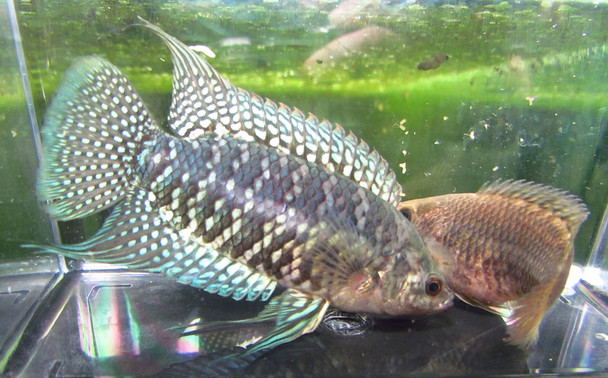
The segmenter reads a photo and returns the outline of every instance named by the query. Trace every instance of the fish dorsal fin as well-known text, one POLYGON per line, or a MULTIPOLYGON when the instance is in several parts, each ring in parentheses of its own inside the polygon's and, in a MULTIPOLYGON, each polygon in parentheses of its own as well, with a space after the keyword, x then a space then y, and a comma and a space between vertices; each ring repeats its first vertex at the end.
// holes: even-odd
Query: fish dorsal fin
MULTIPOLYGON (((307 294, 294 289, 287 289, 281 295, 274 297, 258 315, 253 318, 233 321, 223 321, 194 324, 184 335, 198 334, 204 340, 208 338, 229 338, 234 345, 246 349, 228 354, 208 363, 208 368, 214 371, 223 367, 230 367, 233 361, 240 361, 245 356, 255 355, 291 341, 307 333, 314 331, 318 326, 327 310, 329 304, 325 299, 307 294), (240 333, 244 338, 240 341, 233 336, 240 333)), ((225 340, 214 340, 212 343, 226 345, 225 340)))
POLYGON ((253 140, 317 164, 352 179, 361 186, 370 190, 380 197, 396 206, 400 200, 401 187, 394 172, 377 151, 351 133, 346 133, 342 127, 325 120, 320 121, 312 114, 305 115, 299 110, 270 100, 237 87, 223 77, 202 57, 178 40, 142 18, 143 26, 150 29, 162 39, 170 50, 174 67, 172 100, 168 120, 169 127, 180 137, 194 138, 210 131, 220 135, 229 133, 245 140, 253 140))
POLYGON ((201 244, 176 231, 163 220, 148 199, 148 194, 142 190, 137 190, 128 195, 125 200, 117 205, 100 230, 91 238, 78 244, 41 247, 44 252, 51 252, 77 259, 86 259, 91 261, 124 265, 130 268, 162 273, 182 283, 203 289, 208 292, 239 300, 246 298, 251 301, 260 298, 265 301, 272 293, 276 286, 276 282, 218 251, 206 244, 201 244))
POLYGON ((515 199, 519 199, 539 205, 542 208, 552 212, 566 222, 572 234, 576 234, 581 224, 588 217, 588 211, 586 206, 578 197, 567 192, 556 188, 523 180, 502 180, 500 179, 492 183, 487 183, 477 192, 481 194, 492 194, 499 195, 515 199))

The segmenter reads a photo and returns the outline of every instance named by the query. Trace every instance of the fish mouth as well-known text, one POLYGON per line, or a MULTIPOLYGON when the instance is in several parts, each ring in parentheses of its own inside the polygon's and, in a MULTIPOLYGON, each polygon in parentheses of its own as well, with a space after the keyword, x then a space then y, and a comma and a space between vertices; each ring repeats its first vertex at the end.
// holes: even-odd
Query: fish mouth
MULTIPOLYGON (((385 314, 391 316, 408 316, 412 315, 415 316, 432 314, 444 311, 452 307, 454 303, 453 304, 454 294, 450 291, 445 291, 447 292, 440 295, 445 299, 439 301, 438 298, 427 298, 421 303, 417 304, 414 302, 397 304, 396 301, 389 301, 384 303, 385 314)), ((416 294, 418 295, 422 295, 426 296, 426 294, 416 294)))
POLYGON ((417 309, 419 311, 412 311, 411 315, 428 315, 437 313, 442 312, 449 309, 449 308, 453 307, 453 297, 448 300, 445 301, 445 302, 438 306, 437 305, 429 307, 425 307, 417 309))

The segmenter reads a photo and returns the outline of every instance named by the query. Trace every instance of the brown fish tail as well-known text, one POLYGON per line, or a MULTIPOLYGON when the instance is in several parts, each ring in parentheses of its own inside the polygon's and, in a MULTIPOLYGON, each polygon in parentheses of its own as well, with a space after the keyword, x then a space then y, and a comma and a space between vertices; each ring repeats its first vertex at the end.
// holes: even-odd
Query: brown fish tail
POLYGON ((506 341, 522 348, 527 348, 537 340, 539 331, 540 324, 545 314, 553 304, 563 290, 569 274, 573 253, 573 248, 571 248, 567 262, 563 264, 558 274, 551 280, 536 287, 519 299, 510 303, 513 310, 511 314, 506 320, 509 335, 506 341))
POLYGON ((566 191, 545 185, 523 180, 506 180, 498 179, 497 181, 484 184, 478 193, 483 194, 493 194, 515 199, 520 199, 530 203, 537 204, 542 208, 552 212, 566 222, 571 233, 576 234, 580 226, 587 217, 589 213, 587 208, 580 198, 566 191))

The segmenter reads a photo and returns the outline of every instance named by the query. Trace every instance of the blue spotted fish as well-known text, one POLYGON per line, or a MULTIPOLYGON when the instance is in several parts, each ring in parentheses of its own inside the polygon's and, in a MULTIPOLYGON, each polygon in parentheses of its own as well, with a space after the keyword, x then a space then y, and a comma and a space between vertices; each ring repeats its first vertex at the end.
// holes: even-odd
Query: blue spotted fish
POLYGON ((345 311, 395 315, 425 314, 442 310, 450 305, 452 298, 416 230, 393 206, 368 189, 326 167, 256 141, 236 137, 229 133, 202 132, 198 135, 168 135, 158 127, 133 87, 117 68, 99 57, 88 57, 77 62, 68 72, 46 115, 43 128, 43 158, 38 179, 38 193, 52 217, 61 220, 76 219, 112 207, 112 212, 95 236, 78 244, 49 246, 45 250, 71 257, 117 264, 164 274, 181 282, 236 299, 267 299, 278 284, 287 289, 271 301, 258 317, 240 322, 243 326, 257 322, 271 325, 267 331, 253 338, 243 333, 232 342, 247 349, 240 355, 254 355, 314 330, 330 304, 345 311))

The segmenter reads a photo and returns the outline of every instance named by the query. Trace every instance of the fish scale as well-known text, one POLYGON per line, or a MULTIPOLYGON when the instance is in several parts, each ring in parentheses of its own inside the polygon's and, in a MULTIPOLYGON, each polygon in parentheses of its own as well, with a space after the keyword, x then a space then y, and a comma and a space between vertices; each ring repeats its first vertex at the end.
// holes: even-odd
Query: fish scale
MULTIPOLYGON (((283 285, 304 287, 311 278, 313 255, 307 250, 316 247, 306 242, 320 233, 318 225, 323 218, 332 217, 335 222, 351 222, 358 225, 358 232, 372 244, 384 239, 384 232, 407 235, 407 230, 402 227, 392 228, 393 224, 402 225, 397 220, 400 214, 379 200, 375 195, 360 188, 349 180, 333 176, 310 163, 303 164, 278 152, 253 143, 236 140, 227 136, 218 138, 214 136, 188 140, 178 140, 166 137, 155 141, 154 146, 141 162, 146 167, 141 173, 142 186, 149 184, 155 199, 154 204, 176 229, 188 230, 191 235, 255 269, 277 279, 283 285), (268 160, 265 170, 258 162, 268 160), (191 183, 198 183, 194 192, 191 183), (165 159, 174 154, 176 159, 165 159)), ((399 236, 391 238, 398 243, 404 243, 399 236)))

